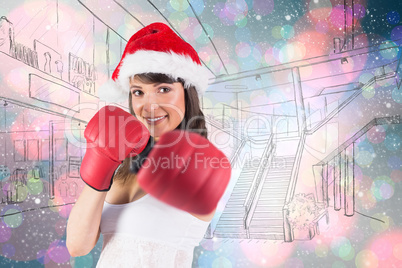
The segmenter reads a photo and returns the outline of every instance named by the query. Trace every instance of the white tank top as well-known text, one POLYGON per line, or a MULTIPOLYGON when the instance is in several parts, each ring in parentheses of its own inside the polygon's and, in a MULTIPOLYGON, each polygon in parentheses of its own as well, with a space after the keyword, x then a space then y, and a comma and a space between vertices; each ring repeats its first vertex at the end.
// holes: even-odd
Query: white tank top
POLYGON ((143 197, 133 202, 125 204, 115 205, 105 202, 102 214, 100 228, 103 238, 103 247, 97 267, 161 267, 165 268, 174 267, 191 267, 192 265, 194 247, 198 246, 205 233, 209 223, 201 220, 188 213, 168 205, 147 194, 143 197))

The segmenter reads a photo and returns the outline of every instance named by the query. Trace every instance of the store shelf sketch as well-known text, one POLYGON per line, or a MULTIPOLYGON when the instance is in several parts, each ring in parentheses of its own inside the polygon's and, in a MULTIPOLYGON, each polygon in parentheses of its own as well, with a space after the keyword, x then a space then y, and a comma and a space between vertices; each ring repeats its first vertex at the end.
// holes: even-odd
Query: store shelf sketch
MULTIPOLYGON (((22 210, 38 209, 49 203, 54 203, 60 206, 73 203, 82 189, 83 185, 79 175, 79 169, 84 151, 83 132, 85 125, 92 113, 96 111, 98 100, 95 83, 97 75, 92 57, 84 58, 82 51, 73 48, 68 52, 60 51, 54 38, 42 42, 44 33, 40 26, 41 22, 40 18, 47 15, 40 11, 26 26, 33 27, 30 38, 18 34, 25 28, 20 25, 21 20, 15 23, 2 14, 0 21, 1 36, 0 51, 1 62, 7 63, 0 67, 1 75, 9 83, 3 83, 0 98, 2 104, 0 108, 0 164, 1 178, 0 207, 15 204, 22 210), (83 113, 82 109, 90 109, 83 113)), ((56 2, 47 5, 46 12, 56 11, 56 2)))
MULTIPOLYGON (((90 93, 94 94, 94 89, 82 93, 83 87, 79 88, 71 81, 63 81, 64 64, 62 55, 50 47, 35 39, 33 41, 33 49, 28 45, 19 44, 14 36, 13 24, 4 15, 1 20, 2 33, 8 33, 2 46, 0 55, 3 61, 7 63, 1 70, 3 77, 11 77, 15 69, 23 68, 28 71, 27 76, 23 77, 20 84, 22 91, 18 95, 9 90, 2 91, 1 122, 0 133, 1 137, 2 165, 2 174, 0 199, 3 206, 15 203, 23 204, 23 208, 36 208, 59 196, 63 197, 62 203, 68 203, 76 199, 79 188, 79 167, 82 156, 82 149, 70 143, 65 135, 67 131, 83 132, 79 125, 87 122, 79 118, 74 118, 66 129, 65 125, 66 121, 65 108, 79 113, 80 100, 91 98, 89 94, 82 96, 83 94, 90 93), (34 202, 41 199, 40 203, 34 202)), ((71 75, 72 80, 83 74, 81 70, 76 71, 76 75, 71 75)), ((88 81, 90 76, 85 76, 88 81)), ((93 101, 98 98, 92 97, 93 101)))
POLYGON ((70 203, 76 199, 78 194, 80 181, 79 169, 83 153, 83 149, 76 146, 69 141, 66 133, 76 132, 79 136, 83 130, 80 123, 66 128, 64 120, 49 120, 52 116, 33 109, 22 107, 8 101, 6 106, 1 107, 1 129, 0 133, 1 151, 1 179, 0 183, 3 190, 0 194, 1 204, 7 205, 14 203, 27 203, 27 208, 37 207, 41 204, 35 204, 36 198, 44 201, 61 197, 65 203, 70 203))

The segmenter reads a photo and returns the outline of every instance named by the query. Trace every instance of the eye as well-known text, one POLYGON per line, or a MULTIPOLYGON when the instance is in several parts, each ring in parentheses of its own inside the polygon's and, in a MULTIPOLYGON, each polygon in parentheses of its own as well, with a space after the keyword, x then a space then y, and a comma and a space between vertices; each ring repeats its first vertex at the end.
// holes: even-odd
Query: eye
POLYGON ((144 93, 140 90, 133 90, 132 93, 133 96, 139 96, 143 94, 144 93))
POLYGON ((159 88, 159 91, 162 93, 166 93, 171 91, 172 90, 168 87, 163 87, 159 88))

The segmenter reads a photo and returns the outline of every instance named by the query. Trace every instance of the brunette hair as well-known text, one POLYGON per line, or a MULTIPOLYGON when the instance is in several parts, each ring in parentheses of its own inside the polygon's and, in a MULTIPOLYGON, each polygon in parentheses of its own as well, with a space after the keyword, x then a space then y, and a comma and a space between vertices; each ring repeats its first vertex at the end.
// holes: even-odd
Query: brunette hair
MULTIPOLYGON (((204 115, 201 109, 197 91, 194 86, 189 86, 188 88, 184 88, 185 108, 185 112, 184 117, 180 124, 175 128, 194 132, 195 132, 206 138, 207 138, 207 130, 204 115)), ((133 78, 137 79, 143 83, 149 84, 158 83, 167 83, 171 84, 176 82, 180 82, 184 86, 185 82, 182 78, 175 79, 165 74, 157 73, 144 73, 142 74, 136 74, 133 78)), ((115 179, 123 182, 123 184, 128 181, 136 175, 130 172, 131 158, 126 158, 120 166, 117 171, 114 178, 115 179)), ((129 109, 131 114, 135 115, 132 105, 132 95, 130 90, 128 101, 129 109)))

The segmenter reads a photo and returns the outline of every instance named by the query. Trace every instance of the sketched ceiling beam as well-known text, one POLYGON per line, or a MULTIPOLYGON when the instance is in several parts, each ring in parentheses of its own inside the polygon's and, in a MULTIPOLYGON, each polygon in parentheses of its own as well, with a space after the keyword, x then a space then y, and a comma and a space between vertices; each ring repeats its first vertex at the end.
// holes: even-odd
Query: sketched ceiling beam
POLYGON ((75 117, 67 116, 66 115, 66 114, 61 113, 51 110, 46 109, 35 105, 16 100, 1 96, 0 99, 0 100, 5 101, 9 104, 11 104, 23 107, 24 108, 31 109, 36 111, 45 113, 49 115, 52 115, 61 117, 64 119, 70 118, 69 119, 77 121, 81 123, 87 124, 89 122, 75 117))
MULTIPOLYGON (((173 26, 171 23, 155 5, 149 0, 147 0, 158 12, 167 22, 170 26, 180 37, 182 39, 185 41, 185 40, 180 34, 173 26)), ((200 60, 204 65, 215 77, 216 78, 217 76, 205 63, 201 58, 200 60)), ((218 55, 219 57, 219 54, 218 55)))
POLYGON ((123 40, 127 42, 127 40, 116 31, 104 21, 91 10, 87 5, 82 2, 82 0, 78 0, 79 3, 86 9, 96 18, 101 22, 109 29, 112 31, 123 40))
POLYGON ((200 19, 196 13, 191 3, 187 0, 188 3, 192 11, 196 18, 203 30, 206 35, 210 41, 221 62, 221 63, 224 68, 227 75, 229 75, 229 74, 225 65, 215 45, 210 36, 204 27, 200 19))
POLYGON ((128 14, 140 24, 143 26, 141 27, 145 27, 145 25, 136 17, 130 12, 122 5, 117 1, 115 0, 113 1, 119 6, 128 14))

